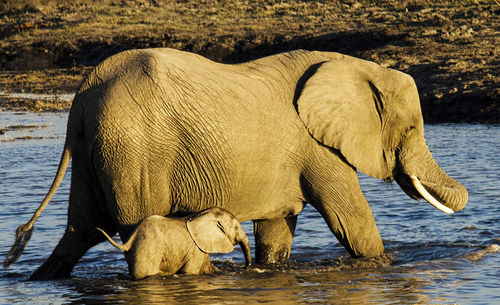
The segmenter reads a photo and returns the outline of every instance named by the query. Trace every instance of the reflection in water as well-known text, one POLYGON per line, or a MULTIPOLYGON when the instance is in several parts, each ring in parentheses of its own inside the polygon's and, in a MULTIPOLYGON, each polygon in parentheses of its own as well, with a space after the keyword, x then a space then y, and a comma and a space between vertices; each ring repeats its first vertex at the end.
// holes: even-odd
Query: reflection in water
MULTIPOLYGON (((355 270, 336 272, 329 272, 310 270, 303 272, 299 270, 279 271, 274 270, 258 271, 252 270, 241 273, 205 276, 190 276, 156 277, 135 282, 123 279, 110 281, 98 280, 90 286, 88 279, 73 279, 71 288, 86 296, 85 303, 93 301, 113 304, 117 303, 132 304, 185 304, 195 300, 203 300, 205 304, 260 303, 269 302, 283 304, 317 303, 340 304, 393 303, 428 303, 427 286, 437 280, 441 281, 448 277, 450 270, 439 270, 431 272, 421 272, 417 269, 405 267, 393 268, 355 270)), ((444 297, 439 301, 447 301, 444 297)))
MULTIPOLYGON (((437 303, 453 303, 456 299, 455 288, 465 284, 467 275, 461 270, 467 267, 470 254, 450 260, 437 260, 430 262, 421 261, 414 264, 396 264, 387 258, 380 260, 357 260, 346 257, 334 260, 329 260, 330 266, 324 261, 317 265, 293 262, 289 265, 267 269, 259 265, 247 270, 240 265, 220 261, 218 266, 222 271, 217 274, 205 276, 180 275, 167 277, 158 276, 139 281, 127 280, 125 269, 117 276, 106 279, 101 278, 90 281, 87 277, 73 279, 68 289, 75 290, 84 297, 85 302, 137 304, 185 304, 199 299, 208 304, 271 303, 289 304, 312 303, 341 304, 365 304, 369 303, 398 304, 439 302, 437 303)), ((498 252, 498 244, 471 252, 485 254, 498 252)))
MULTIPOLYGON (((478 261, 484 258, 485 255, 492 253, 496 253, 500 252, 500 246, 497 244, 491 244, 481 250, 472 252, 464 256, 464 257, 473 262, 478 261)), ((500 238, 499 238, 495 241, 500 243, 500 238)))
MULTIPOLYGON (((255 266, 247 270, 243 266, 243 257, 238 248, 234 253, 212 256, 212 261, 222 272, 207 276, 188 276, 154 277, 139 281, 130 281, 123 254, 105 242, 91 249, 76 267, 72 279, 44 282, 29 282, 23 281, 48 257, 65 229, 70 169, 57 193, 37 223, 33 237, 19 261, 12 268, 0 270, 0 304, 83 304, 166 304, 202 302, 208 304, 274 303, 351 304, 392 304, 427 303, 494 304, 500 296, 500 226, 500 210, 498 185, 500 169, 500 127, 476 125, 436 125, 425 127, 428 145, 441 167, 464 184, 469 189, 470 203, 464 210, 454 215, 444 215, 427 204, 412 201, 395 185, 360 175, 362 188, 373 210, 378 227, 386 248, 387 256, 381 259, 362 260, 352 259, 334 238, 319 214, 308 205, 299 216, 290 264, 277 267, 255 266)), ((0 127, 12 125, 39 125, 48 127, 34 129, 28 134, 41 140, 0 142, 0 241, 0 256, 4 257, 13 239, 15 228, 30 217, 49 187, 58 164, 64 141, 66 114, 26 114, 0 113, 0 127)), ((252 224, 248 221, 243 226, 253 246, 252 224)), ((15 131, 10 131, 2 137, 13 137, 15 131)))

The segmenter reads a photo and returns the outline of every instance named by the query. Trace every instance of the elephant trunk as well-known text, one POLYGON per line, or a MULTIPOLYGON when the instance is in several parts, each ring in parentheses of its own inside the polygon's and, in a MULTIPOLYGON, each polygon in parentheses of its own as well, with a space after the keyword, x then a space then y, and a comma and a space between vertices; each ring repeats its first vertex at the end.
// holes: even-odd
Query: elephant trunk
POLYGON ((424 199, 443 212, 450 214, 456 211, 460 211, 466 206, 468 199, 468 192, 464 186, 446 174, 438 165, 425 144, 425 151, 417 157, 405 160, 402 160, 402 166, 405 178, 396 178, 397 181, 406 192, 412 197, 417 199, 422 198, 424 199))
POLYGON ((245 258, 246 264, 246 266, 250 266, 252 262, 250 245, 247 237, 243 230, 241 228, 241 231, 237 239, 237 241, 239 245, 243 252, 245 258))
POLYGON ((449 177, 447 178, 453 181, 457 185, 453 186, 438 185, 432 182, 422 182, 415 175, 410 177, 415 188, 424 199, 440 210, 451 215, 455 211, 459 211, 464 208, 468 200, 468 193, 464 186, 449 177))

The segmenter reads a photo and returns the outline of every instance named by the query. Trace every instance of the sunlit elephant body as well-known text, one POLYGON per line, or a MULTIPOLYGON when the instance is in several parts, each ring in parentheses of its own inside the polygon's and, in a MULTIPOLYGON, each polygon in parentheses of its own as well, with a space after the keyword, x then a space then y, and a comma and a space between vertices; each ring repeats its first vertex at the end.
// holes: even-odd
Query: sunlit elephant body
POLYGON ((467 192, 463 186, 447 176, 436 164, 425 143, 418 93, 412 78, 406 74, 365 61, 336 53, 300 51, 280 54, 237 65, 218 64, 194 54, 168 49, 148 49, 123 52, 108 59, 95 68, 79 88, 70 111, 65 149, 56 180, 55 188, 71 156, 73 158, 68 223, 64 236, 48 260, 32 275, 34 279, 67 276, 82 255, 92 246, 104 240, 95 227, 104 228, 110 235, 117 231, 125 241, 137 223, 148 216, 190 213, 217 206, 227 209, 241 221, 253 220, 256 240, 256 258, 258 262, 280 262, 288 259, 297 217, 307 201, 319 211, 333 233, 354 257, 371 257, 381 255, 384 250, 371 210, 360 189, 356 169, 378 178, 397 182, 410 197, 423 198, 412 183, 418 179, 434 198, 453 210, 461 210, 467 202, 467 192))

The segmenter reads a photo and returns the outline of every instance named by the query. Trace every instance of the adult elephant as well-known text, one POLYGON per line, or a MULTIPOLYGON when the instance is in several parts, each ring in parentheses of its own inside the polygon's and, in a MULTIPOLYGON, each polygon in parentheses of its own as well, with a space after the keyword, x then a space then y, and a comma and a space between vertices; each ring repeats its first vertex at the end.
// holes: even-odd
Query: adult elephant
POLYGON ((227 209, 241 221, 254 220, 257 262, 279 262, 288 260, 297 217, 307 202, 317 209, 341 244, 355 257, 373 257, 383 254, 384 248, 370 208, 360 189, 356 170, 387 181, 395 180, 410 197, 426 199, 446 212, 461 210, 467 204, 467 190, 439 168, 426 145, 418 93, 413 79, 406 74, 366 61, 336 53, 322 52, 294 51, 235 65, 216 63, 197 55, 169 49, 147 49, 122 52, 104 61, 91 72, 77 91, 69 116, 65 146, 58 171, 50 191, 30 222, 18 229, 18 240, 5 263, 10 264, 20 254, 31 232, 34 222, 57 188, 72 156, 72 171, 67 228, 61 240, 46 262, 32 274, 32 279, 48 279, 67 276, 86 250, 105 239, 96 227, 103 228, 110 236, 118 232, 125 242, 138 222, 151 215, 174 215, 197 212, 215 206, 227 209))

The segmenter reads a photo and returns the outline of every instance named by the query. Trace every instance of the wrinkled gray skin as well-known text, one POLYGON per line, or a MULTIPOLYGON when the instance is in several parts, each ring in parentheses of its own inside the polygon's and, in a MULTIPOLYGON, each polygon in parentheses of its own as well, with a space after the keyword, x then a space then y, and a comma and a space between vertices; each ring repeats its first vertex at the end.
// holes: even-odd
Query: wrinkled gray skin
POLYGON ((156 215, 150 216, 141 221, 127 242, 122 245, 116 243, 102 230, 98 228, 113 245, 123 251, 129 268, 129 272, 132 278, 137 280, 154 275, 170 275, 175 273, 198 274, 208 274, 218 269, 210 263, 209 253, 228 253, 234 251, 234 244, 239 244, 245 256, 247 266, 251 264, 251 253, 249 243, 246 235, 236 218, 226 211, 219 208, 211 208, 191 217, 178 218, 164 217, 156 215))
POLYGON ((197 55, 169 49, 130 50, 110 57, 93 70, 79 88, 70 111, 65 148, 54 184, 41 208, 55 190, 71 157, 73 161, 67 230, 47 261, 32 276, 32 280, 67 276, 83 254, 104 238, 94 227, 101 227, 110 235, 118 231, 122 240, 127 240, 136 225, 149 215, 168 215, 197 212, 216 205, 226 209, 241 221, 253 220, 257 263, 285 262, 289 257, 297 216, 307 202, 317 209, 341 244, 355 257, 374 257, 383 254, 384 248, 369 205, 360 188, 356 170, 387 181, 395 180, 411 198, 421 198, 409 179, 416 175, 429 193, 455 211, 463 209, 468 199, 467 190, 439 168, 426 145, 418 92, 413 80, 409 75, 366 61, 336 53, 324 52, 295 51, 263 58, 243 64, 231 65, 216 63, 197 55))

